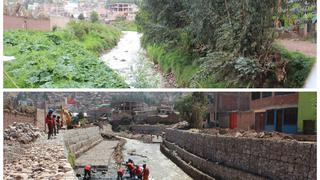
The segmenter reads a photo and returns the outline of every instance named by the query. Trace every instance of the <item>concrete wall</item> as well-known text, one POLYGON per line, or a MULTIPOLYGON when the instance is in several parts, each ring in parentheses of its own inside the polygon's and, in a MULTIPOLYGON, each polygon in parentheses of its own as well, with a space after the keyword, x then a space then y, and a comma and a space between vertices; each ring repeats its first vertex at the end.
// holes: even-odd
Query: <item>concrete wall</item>
POLYGON ((100 134, 99 127, 93 127, 89 128, 79 129, 74 129, 66 131, 63 137, 64 139, 65 144, 68 150, 75 154, 76 157, 78 157, 96 145, 100 143, 103 139, 100 134))
POLYGON ((36 125, 40 130, 44 130, 45 128, 45 113, 43 109, 37 109, 37 125, 36 125))
POLYGON ((69 23, 71 19, 67 17, 50 17, 50 19, 35 19, 22 17, 10 16, 4 15, 4 20, 3 24, 4 28, 5 31, 19 29, 34 30, 47 31, 51 31, 55 26, 58 27, 64 27, 69 23))
MULTIPOLYGON (((316 143, 304 143, 292 141, 278 141, 262 139, 239 138, 229 137, 222 137, 188 132, 170 129, 167 128, 165 140, 174 144, 198 157, 205 159, 209 162, 214 162, 226 167, 236 169, 262 177, 273 179, 316 179, 316 143)), ((225 177, 230 176, 227 174, 220 174, 221 177, 225 177)), ((205 171, 207 169, 200 169, 201 171, 205 171)), ((194 159, 190 159, 191 163, 194 159)))
POLYGON ((144 134, 148 134, 161 135, 164 131, 165 133, 165 131, 168 126, 150 125, 132 125, 134 126, 130 126, 131 131, 135 133, 144 134))
POLYGON ((298 131, 301 132, 303 131, 303 121, 306 120, 312 120, 316 121, 317 119, 317 93, 315 92, 300 92, 299 95, 299 99, 298 118, 298 131))
POLYGON ((50 28, 52 31, 53 27, 58 27, 62 28, 66 26, 70 21, 71 19, 67 17, 51 16, 50 19, 50 28))
POLYGON ((25 114, 17 112, 15 113, 8 112, 4 112, 3 116, 3 125, 5 129, 15 122, 20 123, 29 123, 35 126, 36 124, 36 118, 34 114, 25 114))
POLYGON ((22 17, 10 16, 4 15, 4 21, 3 23, 4 31, 12 30, 17 29, 36 30, 45 31, 50 31, 51 29, 50 20, 48 19, 31 19, 22 17))

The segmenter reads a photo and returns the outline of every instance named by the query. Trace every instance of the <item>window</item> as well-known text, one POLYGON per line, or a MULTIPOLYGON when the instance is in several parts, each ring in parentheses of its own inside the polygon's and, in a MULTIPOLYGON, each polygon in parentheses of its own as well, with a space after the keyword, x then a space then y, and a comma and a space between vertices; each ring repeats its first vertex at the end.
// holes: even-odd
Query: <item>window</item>
POLYGON ((274 125, 274 110, 270 110, 268 111, 267 112, 267 125, 274 125))
POLYGON ((252 100, 256 100, 261 98, 261 93, 259 92, 253 92, 252 95, 252 100))
POLYGON ((287 125, 297 125, 297 124, 298 108, 287 108, 289 109, 284 109, 284 124, 287 125))
POLYGON ((272 92, 263 92, 262 94, 262 98, 272 97, 270 96, 272 96, 272 92))
POLYGON ((294 94, 296 92, 276 92, 275 95, 278 96, 286 95, 290 94, 294 94))

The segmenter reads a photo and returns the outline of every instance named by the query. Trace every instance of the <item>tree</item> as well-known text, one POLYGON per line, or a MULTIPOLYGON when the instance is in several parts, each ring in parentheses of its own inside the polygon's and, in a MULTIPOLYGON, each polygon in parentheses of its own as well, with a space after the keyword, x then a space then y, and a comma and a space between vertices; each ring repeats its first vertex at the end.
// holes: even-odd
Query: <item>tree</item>
POLYGON ((78 17, 79 20, 84 20, 85 18, 82 12, 78 17))
POLYGON ((90 15, 90 19, 92 23, 98 22, 99 20, 99 16, 97 12, 96 11, 92 11, 90 15))
POLYGON ((176 102, 175 107, 180 113, 182 118, 188 122, 190 123, 191 128, 196 128, 200 129, 203 128, 203 120, 206 116, 208 109, 208 100, 204 93, 193 93, 183 96, 176 102))

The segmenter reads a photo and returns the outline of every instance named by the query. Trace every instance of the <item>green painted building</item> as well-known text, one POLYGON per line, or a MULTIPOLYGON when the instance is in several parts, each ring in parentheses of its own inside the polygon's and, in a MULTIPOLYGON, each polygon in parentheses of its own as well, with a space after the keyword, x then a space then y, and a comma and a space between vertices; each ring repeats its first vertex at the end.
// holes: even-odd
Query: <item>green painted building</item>
POLYGON ((298 108, 298 132, 304 132, 304 124, 310 128, 310 122, 313 121, 314 123, 314 128, 316 132, 317 112, 317 93, 315 92, 301 92, 299 93, 298 108))

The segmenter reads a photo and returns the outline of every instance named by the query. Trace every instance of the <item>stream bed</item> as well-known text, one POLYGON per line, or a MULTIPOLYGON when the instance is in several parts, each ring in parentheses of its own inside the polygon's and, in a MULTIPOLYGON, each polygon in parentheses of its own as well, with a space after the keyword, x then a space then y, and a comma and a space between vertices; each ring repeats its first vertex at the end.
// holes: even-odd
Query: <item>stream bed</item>
POLYGON ((101 55, 101 60, 105 62, 108 66, 117 72, 131 88, 165 88, 170 86, 166 79, 158 69, 156 69, 154 63, 146 57, 146 52, 141 46, 141 40, 142 34, 137 32, 127 31, 123 31, 123 34, 117 46, 110 51, 105 54, 101 55))

